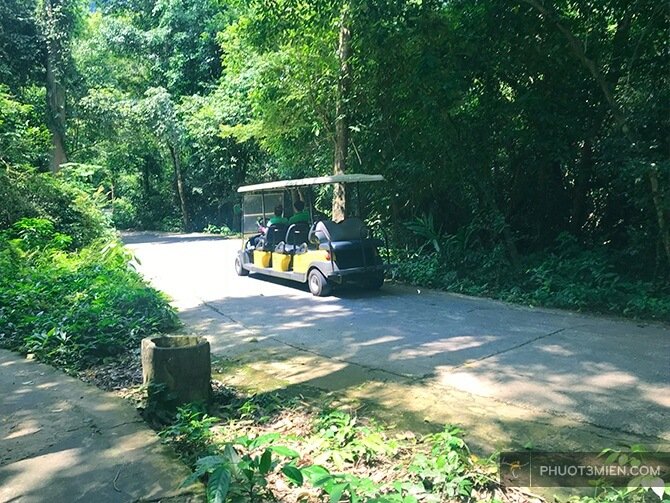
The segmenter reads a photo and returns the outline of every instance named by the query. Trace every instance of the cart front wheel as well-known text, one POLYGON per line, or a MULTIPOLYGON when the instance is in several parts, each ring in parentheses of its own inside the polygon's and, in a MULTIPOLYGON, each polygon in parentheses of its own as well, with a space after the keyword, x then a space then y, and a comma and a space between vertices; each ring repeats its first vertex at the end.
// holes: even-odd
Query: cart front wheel
POLYGON ((308 285, 311 293, 315 296, 323 297, 324 296, 328 296, 332 290, 332 286, 328 282, 321 272, 317 269, 311 269, 308 275, 308 285))

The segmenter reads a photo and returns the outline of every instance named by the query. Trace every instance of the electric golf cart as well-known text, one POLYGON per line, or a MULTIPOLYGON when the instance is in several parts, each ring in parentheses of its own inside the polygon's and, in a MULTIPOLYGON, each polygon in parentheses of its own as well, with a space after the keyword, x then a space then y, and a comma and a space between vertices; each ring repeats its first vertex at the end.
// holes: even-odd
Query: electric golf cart
POLYGON ((334 286, 347 282, 354 282, 370 289, 379 289, 383 284, 385 270, 389 268, 387 240, 378 238, 359 216, 346 217, 342 222, 333 222, 315 211, 312 192, 316 186, 346 184, 348 190, 353 187, 360 216, 361 207, 360 184, 385 180, 381 175, 345 174, 338 175, 273 182, 239 187, 238 192, 243 194, 242 215, 243 248, 238 252, 235 262, 235 268, 238 275, 243 276, 253 273, 282 278, 308 284, 310 290, 314 296, 328 296, 334 286), (381 257, 380 250, 384 246, 386 250, 386 261, 381 257))

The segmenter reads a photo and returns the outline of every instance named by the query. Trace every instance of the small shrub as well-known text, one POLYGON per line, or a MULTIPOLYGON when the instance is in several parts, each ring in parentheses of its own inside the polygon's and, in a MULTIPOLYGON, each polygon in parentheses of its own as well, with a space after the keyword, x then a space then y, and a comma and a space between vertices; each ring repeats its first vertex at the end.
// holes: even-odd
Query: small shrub
POLYGON ((208 451, 210 442, 212 436, 211 427, 219 421, 218 418, 207 415, 206 411, 200 406, 196 404, 189 404, 178 408, 174 422, 168 427, 159 432, 160 436, 173 442, 181 455, 192 461, 197 457, 208 451))
POLYGON ((99 238, 109 234, 108 221, 100 209, 101 203, 95 199, 103 196, 90 195, 58 178, 48 174, 39 174, 28 171, 10 171, 0 167, 0 198, 0 228, 8 228, 23 218, 38 218, 48 220, 53 224, 55 231, 72 237, 72 247, 80 248, 99 238))
POLYGON ((237 234, 227 226, 223 225, 219 227, 212 224, 208 224, 203 230, 202 232, 212 234, 218 234, 226 237, 233 236, 237 234))
POLYGON ((130 229, 137 226, 137 213, 136 209, 131 202, 123 198, 116 198, 112 205, 112 222, 117 229, 130 229))

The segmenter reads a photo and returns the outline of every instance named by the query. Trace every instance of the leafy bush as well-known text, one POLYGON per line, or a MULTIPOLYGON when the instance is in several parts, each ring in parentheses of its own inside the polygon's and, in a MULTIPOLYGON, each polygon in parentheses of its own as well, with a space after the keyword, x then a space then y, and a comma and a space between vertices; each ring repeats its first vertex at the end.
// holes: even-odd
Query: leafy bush
POLYGON ((660 278, 655 282, 633 278, 621 264, 626 262, 604 246, 586 249, 571 235, 561 234, 552 248, 522 257, 520 267, 515 268, 507 258, 506 250, 500 245, 486 246, 481 242, 477 226, 461 229, 457 234, 445 236, 437 247, 433 243, 438 234, 416 229, 420 225, 418 220, 409 226, 434 249, 431 253, 395 250, 393 259, 398 265, 394 272, 395 279, 417 285, 429 286, 471 295, 487 296, 518 303, 605 313, 670 321, 670 285, 660 278))
POLYGON ((275 425, 290 423, 294 420, 311 421, 313 434, 307 437, 273 431, 272 424, 223 415, 219 427, 204 423, 210 417, 188 405, 188 413, 178 416, 175 424, 164 429, 159 435, 173 442, 178 451, 192 459, 192 443, 184 444, 184 439, 193 438, 198 442, 205 439, 193 473, 182 485, 187 485, 200 478, 206 480, 208 501, 278 501, 300 499, 308 494, 332 502, 407 503, 447 501, 495 501, 487 497, 497 486, 495 458, 483 461, 471 456, 458 428, 447 426, 442 432, 424 437, 417 443, 407 439, 391 441, 383 427, 367 419, 359 419, 342 410, 322 410, 312 417, 278 416, 275 425), (213 432, 209 428, 217 428, 225 434, 223 439, 213 432))
POLYGON ((159 432, 160 436, 173 442, 180 454, 193 462, 196 455, 202 456, 208 449, 209 443, 211 439, 211 427, 219 421, 219 419, 208 415, 199 404, 188 404, 178 408, 174 422, 168 427, 159 432))
MULTIPOLYGON (((207 500, 211 502, 320 501, 359 503, 406 503, 534 501, 541 499, 500 484, 498 454, 483 459, 471 454, 461 429, 447 424, 442 431, 420 437, 410 433, 396 434, 393 449, 372 449, 369 456, 358 456, 337 469, 334 457, 322 454, 340 450, 344 459, 353 445, 362 443, 366 435, 377 434, 388 444, 389 431, 365 418, 355 418, 343 410, 302 409, 298 401, 288 407, 275 395, 267 395, 262 399, 255 395, 243 402, 254 405, 253 409, 264 409, 259 401, 271 397, 272 410, 277 414, 273 421, 267 422, 267 414, 240 415, 239 406, 243 397, 238 396, 223 406, 220 423, 196 406, 188 405, 181 409, 174 423, 159 434, 175 446, 182 455, 187 452, 194 471, 181 485, 188 485, 200 479, 207 484, 207 500), (303 437, 294 433, 298 424, 312 427, 301 431, 312 432, 303 437)), ((591 496, 573 496, 564 501, 568 503, 642 503, 667 499, 670 489, 661 479, 652 475, 633 477, 626 487, 616 488, 607 484, 605 479, 592 480, 591 496)), ((600 454, 607 464, 639 466, 648 452, 640 445, 633 445, 623 450, 606 449, 600 454)))
POLYGON ((119 229, 130 229, 136 226, 137 220, 137 215, 136 208, 127 200, 123 198, 116 198, 112 205, 113 212, 112 213, 112 221, 115 227, 119 229))
POLYGON ((18 97, 13 96, 9 89, 4 83, 0 83, 0 165, 10 164, 23 167, 39 165, 46 166, 48 161, 47 154, 51 147, 51 140, 49 132, 45 124, 41 122, 42 117, 32 104, 27 103, 28 96, 18 97))
POLYGON ((0 229, 9 227, 22 218, 42 218, 52 222, 56 231, 72 237, 72 247, 79 248, 109 233, 108 221, 100 210, 100 202, 95 200, 96 197, 101 198, 100 194, 91 196, 82 190, 58 178, 48 174, 40 174, 28 171, 12 171, 0 167, 0 229))
POLYGON ((24 219, 15 223, 11 230, 0 234, 0 316, 4 321, 0 329, 0 345, 11 349, 34 354, 41 360, 72 370, 86 367, 136 346, 143 337, 176 327, 177 318, 163 295, 147 285, 138 274, 128 266, 130 255, 115 238, 101 239, 76 252, 63 251, 69 243, 69 236, 55 232, 56 225, 44 219, 24 219))
POLYGON ((202 232, 212 234, 218 234, 227 237, 236 235, 237 234, 233 231, 225 224, 219 227, 212 224, 208 224, 203 230, 202 232))
POLYGON ((284 446, 274 444, 281 435, 272 433, 250 438, 246 436, 237 438, 234 442, 224 444, 221 448, 221 454, 203 457, 197 460, 194 473, 182 485, 189 485, 207 473, 207 501, 224 502, 231 498, 235 501, 259 502, 275 499, 266 495, 267 478, 270 473, 279 470, 295 484, 302 484, 302 473, 291 461, 299 457, 298 453, 284 446), (281 462, 287 458, 289 462, 281 462))

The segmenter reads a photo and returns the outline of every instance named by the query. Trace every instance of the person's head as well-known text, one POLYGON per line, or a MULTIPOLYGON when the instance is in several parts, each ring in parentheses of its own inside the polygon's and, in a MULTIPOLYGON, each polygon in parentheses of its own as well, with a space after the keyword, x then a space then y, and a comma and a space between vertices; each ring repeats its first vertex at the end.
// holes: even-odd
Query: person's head
POLYGON ((283 212, 283 207, 282 205, 278 205, 274 208, 274 212, 275 216, 280 217, 282 216, 283 212))
POLYGON ((294 207, 296 211, 300 212, 304 210, 305 205, 303 201, 298 199, 294 203, 294 207))

